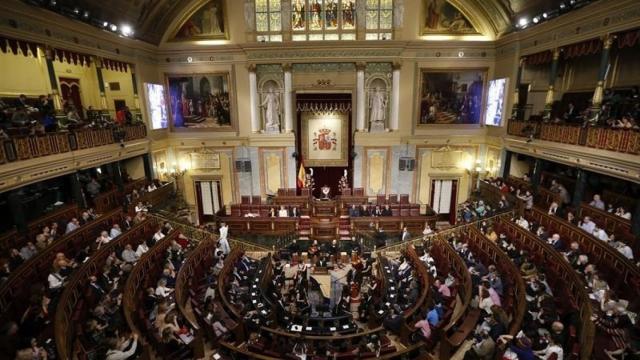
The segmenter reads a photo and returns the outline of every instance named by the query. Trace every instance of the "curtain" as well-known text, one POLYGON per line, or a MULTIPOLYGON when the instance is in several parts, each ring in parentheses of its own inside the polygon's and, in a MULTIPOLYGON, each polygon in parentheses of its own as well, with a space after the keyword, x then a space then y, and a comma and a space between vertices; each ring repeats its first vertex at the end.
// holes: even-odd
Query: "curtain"
POLYGON ((199 181, 200 189, 200 200, 201 210, 203 215, 215 215, 219 211, 221 207, 220 200, 220 181, 199 181))
POLYGON ((632 47, 640 43, 640 28, 632 30, 617 34, 617 42, 618 48, 623 49, 623 48, 632 47))
POLYGON ((433 183, 434 188, 432 206, 435 212, 439 214, 449 214, 451 207, 453 184, 453 180, 434 180, 433 183))

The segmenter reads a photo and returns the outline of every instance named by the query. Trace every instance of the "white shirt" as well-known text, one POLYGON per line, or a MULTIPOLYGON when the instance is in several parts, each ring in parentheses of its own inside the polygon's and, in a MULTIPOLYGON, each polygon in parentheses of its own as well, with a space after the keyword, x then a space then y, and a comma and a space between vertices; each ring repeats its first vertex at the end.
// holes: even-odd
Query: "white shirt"
POLYGON ((597 238, 603 241, 609 241, 609 238, 606 232, 602 229, 598 229, 593 232, 593 235, 597 238))
POLYGON ((109 243, 112 239, 108 236, 104 236, 100 235, 96 240, 97 243, 101 244, 105 244, 109 243))
POLYGON ((154 183, 150 184, 148 187, 148 191, 150 192, 156 190, 157 188, 154 183))
POLYGON ((624 255, 627 258, 631 260, 633 260, 634 257, 632 249, 629 246, 625 244, 618 248, 618 251, 624 255))
POLYGON ((550 345, 538 355, 540 359, 541 359, 545 360, 550 358, 553 354, 557 354, 557 360, 563 360, 563 350, 560 346, 556 345, 550 345))
MULTIPOLYGON (((111 349, 107 352, 106 356, 106 360, 125 360, 131 356, 136 352, 137 345, 137 341, 134 341, 133 344, 129 350, 125 352, 125 351, 115 349, 111 349)), ((124 344, 125 348, 126 348, 131 340, 124 344)))
POLYGON ((278 216, 281 217, 288 217, 288 211, 285 209, 281 209, 280 211, 279 209, 278 216))
POLYGON ((62 287, 64 278, 60 275, 56 273, 50 273, 48 277, 49 289, 58 289, 62 287))
POLYGON ((580 227, 587 232, 591 234, 593 233, 596 225, 595 224, 593 221, 589 221, 587 222, 583 222, 580 227))
POLYGON ((171 292, 169 288, 158 286, 155 291, 155 293, 157 296, 164 297, 168 296, 171 292))
POLYGON ((219 238, 222 239, 226 239, 228 235, 228 226, 225 225, 225 226, 220 227, 219 231, 220 235, 219 238))
POLYGON ((159 231, 154 234, 153 238, 156 242, 161 240, 166 236, 160 231, 159 231))
POLYGON ((621 217, 625 219, 630 220, 632 216, 630 212, 626 212, 621 215, 618 215, 621 217))
POLYGON ((224 254, 226 255, 230 253, 230 246, 227 239, 226 238, 221 238, 219 239, 220 247, 224 254))
POLYGON ((136 212, 147 211, 146 207, 142 205, 136 205, 135 210, 136 212))
POLYGON ((140 257, 149 250, 148 246, 143 242, 138 246, 136 250, 136 254, 138 257, 138 258, 140 257))
POLYGON ((517 225, 523 228, 528 230, 529 228, 529 224, 527 220, 523 218, 522 219, 518 219, 516 222, 517 225))
POLYGON ((72 222, 69 222, 66 227, 66 231, 65 233, 67 234, 79 228, 79 226, 72 222))
POLYGON ((109 234, 112 239, 117 237, 118 236, 122 234, 121 230, 114 228, 113 227, 110 231, 110 234, 109 234))

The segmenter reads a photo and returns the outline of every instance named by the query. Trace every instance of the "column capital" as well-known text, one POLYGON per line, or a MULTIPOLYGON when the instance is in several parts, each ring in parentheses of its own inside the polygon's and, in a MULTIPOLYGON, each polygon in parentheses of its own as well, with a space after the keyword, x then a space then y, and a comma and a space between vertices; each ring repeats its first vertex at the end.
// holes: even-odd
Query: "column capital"
POLYGON ((356 62, 355 65, 357 71, 364 71, 366 68, 366 62, 356 62))
POLYGON ((392 70, 400 70, 402 66, 402 61, 394 61, 392 64, 392 70))
POLYGON ((255 63, 250 63, 246 65, 247 70, 250 72, 256 72, 257 66, 255 63))
POLYGON ((561 48, 556 48, 554 49, 553 50, 553 60, 556 61, 559 59, 560 55, 560 54, 562 50, 561 48))
POLYGON ((102 67, 102 57, 95 56, 94 58, 93 56, 93 61, 96 67, 96 68, 101 69, 102 67))
POLYGON ((607 34, 602 37, 603 47, 605 49, 610 49, 613 43, 613 41, 618 37, 616 36, 611 34, 607 34))
POLYGON ((49 46, 45 46, 43 49, 43 51, 44 55, 47 60, 54 60, 55 58, 55 53, 53 48, 49 46))
POLYGON ((284 72, 291 72, 292 70, 292 64, 290 63, 284 63, 281 65, 284 72))
POLYGON ((519 61, 519 67, 523 67, 525 65, 526 61, 527 58, 525 57, 521 57, 519 61))

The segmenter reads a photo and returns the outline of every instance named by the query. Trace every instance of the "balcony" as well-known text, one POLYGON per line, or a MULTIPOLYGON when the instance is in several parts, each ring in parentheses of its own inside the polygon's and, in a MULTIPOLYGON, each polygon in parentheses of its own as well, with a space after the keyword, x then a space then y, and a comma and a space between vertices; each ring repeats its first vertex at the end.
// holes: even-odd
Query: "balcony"
POLYGON ((524 137, 566 144, 579 146, 622 153, 636 155, 640 154, 640 131, 636 130, 619 129, 615 129, 599 127, 583 127, 578 125, 556 124, 551 124, 523 121, 509 121, 508 128, 508 134, 513 136, 524 137))
POLYGON ((80 129, 68 131, 35 135, 16 136, 2 142, 2 146, 0 146, 0 164, 3 164, 37 158, 79 150, 87 149, 106 145, 115 144, 121 141, 126 142, 146 138, 147 133, 145 125, 134 125, 121 128, 80 129))

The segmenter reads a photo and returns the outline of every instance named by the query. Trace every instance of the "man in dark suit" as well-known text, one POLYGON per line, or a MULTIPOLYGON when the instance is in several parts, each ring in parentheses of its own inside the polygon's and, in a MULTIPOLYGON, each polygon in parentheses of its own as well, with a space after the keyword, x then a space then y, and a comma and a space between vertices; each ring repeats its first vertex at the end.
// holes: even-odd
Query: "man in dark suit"
POLYGON ((291 217, 299 217, 300 215, 298 208, 295 206, 290 210, 289 215, 291 217))
POLYGON ((370 212, 367 204, 365 204, 362 206, 362 210, 360 212, 360 216, 366 217, 371 216, 371 214, 370 212))
POLYGON ((349 210, 349 216, 352 217, 359 217, 360 215, 360 210, 356 207, 355 203, 354 206, 353 204, 349 210))
POLYGON ((381 216, 392 216, 392 212, 389 206, 390 205, 385 205, 384 209, 381 212, 381 216))
POLYGON ((374 211, 373 216, 381 216, 383 215, 382 211, 379 206, 376 206, 374 211))

